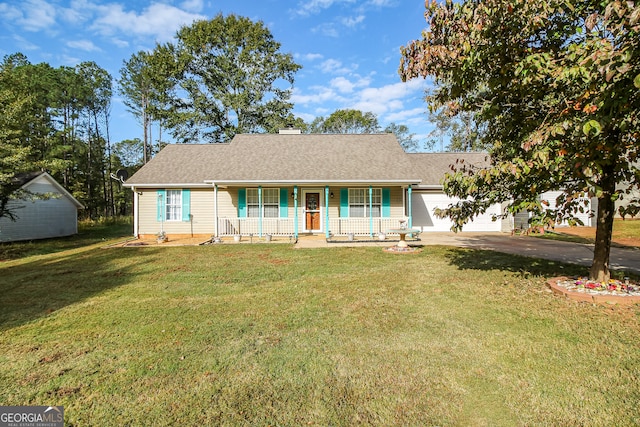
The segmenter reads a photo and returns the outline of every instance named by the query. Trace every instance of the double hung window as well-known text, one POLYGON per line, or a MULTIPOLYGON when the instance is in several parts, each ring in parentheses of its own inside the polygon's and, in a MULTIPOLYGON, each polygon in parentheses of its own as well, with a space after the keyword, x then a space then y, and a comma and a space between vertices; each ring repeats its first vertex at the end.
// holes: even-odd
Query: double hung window
MULTIPOLYGON (((279 216, 280 192, 278 188, 262 188, 262 217, 267 218, 276 218, 279 216)), ((248 188, 246 193, 247 215, 249 217, 260 217, 261 209, 259 197, 259 193, 257 188, 248 188)))
POLYGON ((381 217, 382 205, 382 192, 380 188, 376 188, 372 189, 371 200, 370 204, 369 192, 369 188, 351 188, 349 191, 349 196, 348 200, 349 206, 349 217, 381 217))
POLYGON ((166 190, 166 215, 165 217, 166 221, 182 221, 182 190, 166 190))

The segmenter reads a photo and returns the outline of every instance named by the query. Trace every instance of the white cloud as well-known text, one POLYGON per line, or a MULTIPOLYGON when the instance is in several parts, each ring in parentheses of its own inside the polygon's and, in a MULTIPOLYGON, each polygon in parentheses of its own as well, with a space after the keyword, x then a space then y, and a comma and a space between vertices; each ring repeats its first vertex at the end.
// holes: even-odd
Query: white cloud
POLYGON ((7 21, 15 25, 20 27, 24 30, 33 32, 48 29, 55 25, 56 19, 56 9, 51 5, 42 0, 27 0, 20 3, 19 6, 12 6, 5 3, 0 4, 0 15, 7 21))
POLYGON ((89 4, 86 0, 71 0, 69 8, 59 8, 59 14, 62 19, 67 22, 73 25, 77 25, 82 24, 90 20, 92 16, 93 4, 89 4))
POLYGON ((89 52, 94 51, 98 51, 102 50, 98 47, 92 42, 88 40, 73 40, 75 41, 70 41, 66 43, 67 46, 73 49, 77 49, 87 51, 89 52))
POLYGON ((314 103, 321 103, 329 101, 334 101, 340 99, 336 92, 330 88, 318 86, 314 86, 309 89, 315 92, 311 94, 301 94, 298 90, 294 88, 291 98, 291 101, 295 104, 307 105, 314 103))
POLYGON ((310 53, 306 54, 295 54, 295 57, 298 58, 309 61, 313 61, 321 59, 324 57, 322 54, 314 53, 310 53))
POLYGON ((22 12, 15 6, 10 5, 6 3, 0 3, 0 15, 4 20, 9 21, 14 21, 22 18, 22 12))
POLYGON ((393 0, 369 0, 367 3, 367 5, 372 5, 378 7, 392 6, 393 4, 393 0))
POLYGON ((337 29, 336 28, 335 24, 331 23, 322 23, 312 29, 312 32, 321 34, 328 37, 338 38, 339 37, 339 33, 337 29))
POLYGON ((343 17, 340 21, 343 25, 347 27, 352 28, 356 26, 364 21, 365 17, 364 15, 360 15, 356 17, 344 18, 343 17))
POLYGON ((321 63, 319 67, 323 73, 332 74, 346 74, 355 71, 357 68, 357 64, 353 64, 349 67, 343 65, 341 61, 334 59, 327 59, 321 63))
POLYGON ((169 41, 181 26, 190 24, 195 20, 207 18, 205 16, 184 11, 173 6, 159 3, 153 3, 139 14, 133 11, 124 11, 122 4, 109 4, 96 6, 96 10, 99 15, 91 27, 104 35, 112 35, 118 33, 130 34, 155 37, 157 41, 169 41))
POLYGON ((309 123, 313 121, 316 117, 316 115, 309 113, 300 113, 296 112, 295 115, 295 116, 299 117, 307 123, 309 123))
POLYGON ((367 87, 370 83, 371 79, 367 77, 359 79, 355 81, 351 81, 341 76, 335 78, 330 81, 330 85, 335 88, 342 93, 351 93, 357 88, 363 87, 367 87))
POLYGON ((13 38, 20 47, 21 50, 29 51, 34 50, 38 50, 39 46, 32 43, 23 37, 18 35, 13 35, 13 38))
POLYGON ((117 38, 112 38, 111 41, 113 44, 120 48, 125 48, 129 46, 129 42, 128 41, 117 38))
POLYGON ((200 12, 204 9, 204 5, 202 0, 185 0, 181 5, 182 8, 189 11, 194 12, 200 12))
POLYGON ((331 86, 336 88, 339 92, 345 93, 349 93, 353 92, 355 85, 345 78, 343 77, 338 77, 331 80, 330 83, 331 86))
POLYGON ((79 64, 82 60, 80 58, 74 57, 67 55, 62 55, 62 62, 66 64, 72 66, 79 64))
POLYGON ((386 119, 391 122, 405 122, 411 119, 415 120, 416 116, 421 116, 424 120, 426 116, 426 112, 427 108, 425 103, 425 107, 421 108, 415 108, 407 110, 402 111, 398 111, 387 115, 386 119))
POLYGON ((387 111, 387 105, 378 102, 367 100, 369 101, 360 101, 350 105, 348 108, 353 109, 359 110, 363 112, 371 112, 378 116, 379 116, 387 111))
POLYGON ((308 1, 303 1, 298 4, 298 9, 294 12, 300 15, 306 16, 320 12, 325 9, 329 8, 335 4, 348 3, 353 3, 355 0, 312 0, 308 1))
POLYGON ((386 103, 392 100, 404 98, 408 95, 413 95, 418 91, 424 92, 426 85, 425 81, 421 79, 414 79, 407 82, 401 82, 388 85, 377 88, 367 88, 362 91, 361 96, 363 101, 376 101, 382 103, 386 103))

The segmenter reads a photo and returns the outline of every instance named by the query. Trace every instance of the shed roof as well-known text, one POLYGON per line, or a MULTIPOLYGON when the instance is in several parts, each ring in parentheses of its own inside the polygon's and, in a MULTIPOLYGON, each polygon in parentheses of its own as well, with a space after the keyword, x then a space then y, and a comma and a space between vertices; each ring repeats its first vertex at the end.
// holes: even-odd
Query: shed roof
POLYGON ((30 191, 30 187, 39 182, 44 181, 48 182, 52 186, 63 196, 67 198, 77 209, 84 209, 84 207, 77 199, 49 174, 47 172, 39 171, 35 171, 33 172, 18 174, 14 177, 14 182, 22 189, 26 191, 30 191))

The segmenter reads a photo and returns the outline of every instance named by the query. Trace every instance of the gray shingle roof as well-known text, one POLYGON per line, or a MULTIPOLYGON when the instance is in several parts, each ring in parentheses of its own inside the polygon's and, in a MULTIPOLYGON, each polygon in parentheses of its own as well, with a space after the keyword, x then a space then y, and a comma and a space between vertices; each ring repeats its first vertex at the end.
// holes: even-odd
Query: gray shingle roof
POLYGON ((326 183, 351 182, 357 183, 376 182, 394 182, 433 187, 440 185, 445 173, 451 172, 451 165, 470 164, 485 166, 489 164, 488 153, 405 153, 392 134, 373 134, 369 135, 351 134, 239 134, 229 144, 169 144, 147 164, 126 181, 126 186, 205 186, 215 182, 221 184, 262 182, 267 183, 326 183))
POLYGON ((326 183, 347 182, 397 182, 418 184, 421 174, 416 173, 409 156, 405 153, 393 134, 350 135, 316 134, 239 134, 228 144, 178 144, 168 145, 147 164, 126 181, 127 186, 142 186, 201 185, 211 181, 222 184, 258 182, 291 183, 318 182, 326 183))
POLYGON ((451 166, 461 167, 464 164, 468 165, 472 164, 481 167, 489 166, 489 157, 487 153, 481 152, 472 153, 466 152, 447 152, 445 153, 413 153, 407 154, 412 164, 411 176, 416 176, 422 180, 419 186, 440 186, 445 174, 452 171, 451 166))

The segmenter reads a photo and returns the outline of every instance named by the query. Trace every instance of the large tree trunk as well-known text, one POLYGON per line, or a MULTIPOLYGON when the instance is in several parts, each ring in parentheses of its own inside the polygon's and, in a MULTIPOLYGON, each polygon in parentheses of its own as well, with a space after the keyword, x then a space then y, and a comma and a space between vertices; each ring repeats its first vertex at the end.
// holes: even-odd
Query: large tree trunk
POLYGON ((603 176, 600 183, 602 187, 603 192, 602 196, 598 198, 598 203, 596 229, 596 233, 593 262, 590 271, 590 279, 599 282, 607 282, 610 278, 609 261, 612 236, 613 223, 615 211, 615 204, 612 197, 615 191, 615 180, 612 166, 605 166, 603 169, 603 176))

